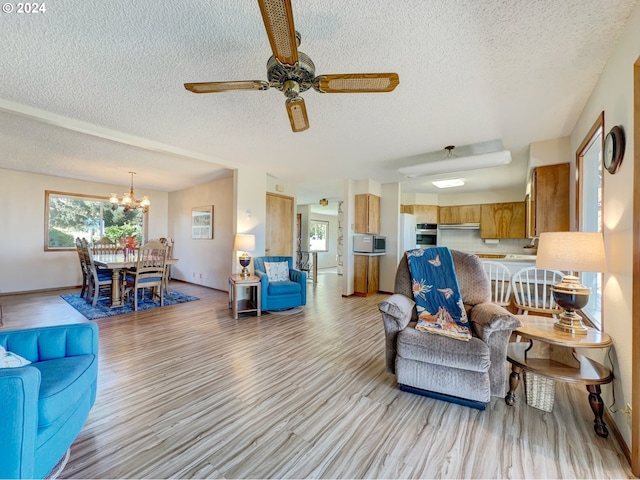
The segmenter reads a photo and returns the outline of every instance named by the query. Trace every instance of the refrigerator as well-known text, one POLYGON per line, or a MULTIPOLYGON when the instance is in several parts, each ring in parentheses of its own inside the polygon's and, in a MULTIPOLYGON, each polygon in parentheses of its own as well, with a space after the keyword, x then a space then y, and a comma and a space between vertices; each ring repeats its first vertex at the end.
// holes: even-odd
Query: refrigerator
POLYGON ((417 248, 416 239, 416 230, 417 220, 415 215, 404 213, 400 214, 400 226, 399 245, 400 255, 402 255, 405 251, 417 248))

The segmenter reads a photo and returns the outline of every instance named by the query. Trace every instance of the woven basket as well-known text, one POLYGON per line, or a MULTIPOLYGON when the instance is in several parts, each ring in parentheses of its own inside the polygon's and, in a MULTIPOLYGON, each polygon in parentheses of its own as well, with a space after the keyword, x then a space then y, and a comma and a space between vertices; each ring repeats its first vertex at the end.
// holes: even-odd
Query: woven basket
POLYGON ((528 405, 547 412, 552 412, 554 403, 556 382, 554 380, 531 373, 524 372, 526 399, 528 405))

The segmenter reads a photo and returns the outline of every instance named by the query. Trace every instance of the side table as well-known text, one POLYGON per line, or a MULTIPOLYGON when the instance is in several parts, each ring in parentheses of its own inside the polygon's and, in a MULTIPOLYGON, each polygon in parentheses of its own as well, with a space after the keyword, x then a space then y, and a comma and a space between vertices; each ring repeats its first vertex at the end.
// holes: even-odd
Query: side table
POLYGON ((245 277, 239 274, 229 275, 229 307, 232 311, 232 315, 234 319, 238 319, 238 313, 251 312, 256 312, 257 316, 261 316, 260 277, 253 275, 245 277), (239 299, 237 290, 241 287, 250 287, 249 299, 239 299))
POLYGON ((575 348, 606 348, 612 344, 611 338, 603 332, 588 327, 587 335, 576 335, 558 330, 553 327, 554 319, 530 315, 517 315, 523 325, 513 332, 529 340, 528 342, 513 342, 508 345, 507 359, 512 365, 509 383, 510 388, 505 398, 507 404, 513 406, 516 400, 515 393, 520 381, 520 374, 524 371, 554 380, 585 385, 589 395, 589 402, 594 415, 594 429, 597 435, 606 438, 609 433, 602 418, 604 406, 601 396, 601 385, 612 381, 613 375, 609 369, 597 362, 577 353, 575 348), (534 342, 540 342, 534 346, 534 342))

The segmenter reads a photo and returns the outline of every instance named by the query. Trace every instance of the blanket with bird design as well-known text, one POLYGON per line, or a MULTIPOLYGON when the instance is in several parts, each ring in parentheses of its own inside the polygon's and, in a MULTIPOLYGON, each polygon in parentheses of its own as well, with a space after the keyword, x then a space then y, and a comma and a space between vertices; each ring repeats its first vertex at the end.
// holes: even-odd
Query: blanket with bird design
POLYGON ((467 341, 471 338, 471 334, 454 267, 452 254, 448 248, 444 247, 427 248, 407 251, 407 259, 412 281, 412 291, 418 314, 418 320, 415 328, 421 331, 429 332, 467 341))

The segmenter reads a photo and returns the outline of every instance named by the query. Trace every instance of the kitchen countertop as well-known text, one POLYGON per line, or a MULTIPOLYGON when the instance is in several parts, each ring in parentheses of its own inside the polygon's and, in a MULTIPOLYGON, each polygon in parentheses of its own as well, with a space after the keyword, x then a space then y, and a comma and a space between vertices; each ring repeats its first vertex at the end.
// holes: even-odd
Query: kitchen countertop
POLYGON ((386 253, 387 252, 377 253, 357 252, 353 252, 354 255, 367 256, 384 256, 386 253))
POLYGON ((536 255, 522 254, 487 254, 481 253, 476 255, 480 258, 486 260, 490 260, 502 262, 511 262, 528 263, 530 262, 535 263, 537 257, 536 255))

